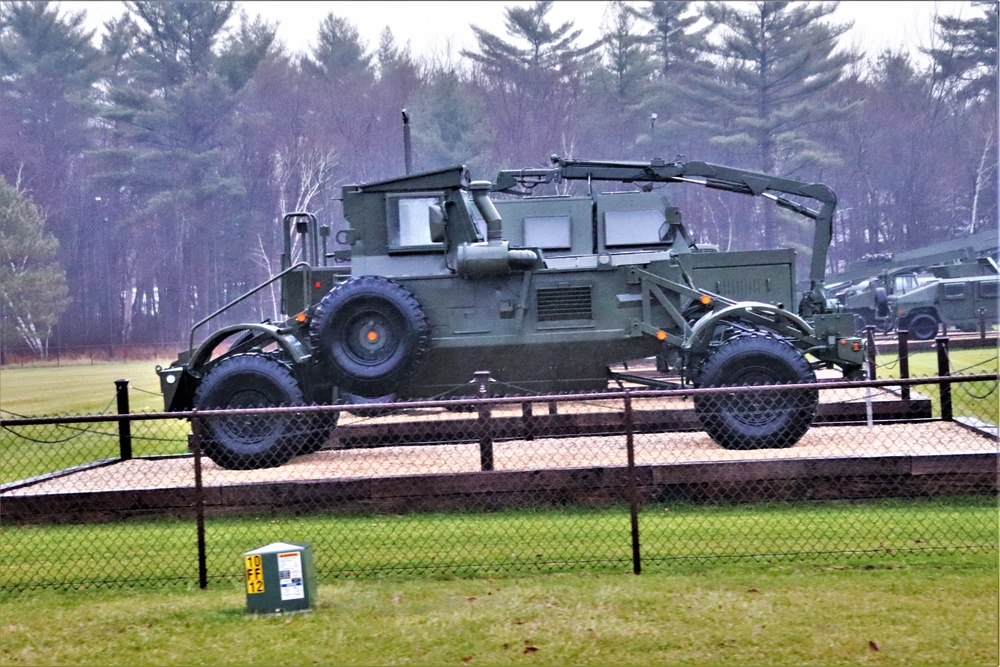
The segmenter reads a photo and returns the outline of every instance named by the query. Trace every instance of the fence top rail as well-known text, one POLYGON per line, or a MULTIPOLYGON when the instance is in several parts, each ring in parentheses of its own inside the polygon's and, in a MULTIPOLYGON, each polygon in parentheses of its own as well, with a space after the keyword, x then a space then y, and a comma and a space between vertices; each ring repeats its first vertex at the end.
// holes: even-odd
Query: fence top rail
POLYGON ((185 411, 48 417, 21 417, 13 419, 0 419, 0 427, 81 423, 149 421, 169 419, 189 419, 201 417, 264 414, 337 412, 348 410, 359 412, 447 407, 457 405, 493 406, 527 403, 564 402, 668 397, 798 390, 816 390, 872 388, 989 381, 1000 382, 1000 374, 964 375, 851 381, 827 380, 811 383, 671 389, 651 389, 647 388, 621 389, 606 392, 547 394, 495 397, 472 396, 460 398, 369 404, 341 404, 185 411))

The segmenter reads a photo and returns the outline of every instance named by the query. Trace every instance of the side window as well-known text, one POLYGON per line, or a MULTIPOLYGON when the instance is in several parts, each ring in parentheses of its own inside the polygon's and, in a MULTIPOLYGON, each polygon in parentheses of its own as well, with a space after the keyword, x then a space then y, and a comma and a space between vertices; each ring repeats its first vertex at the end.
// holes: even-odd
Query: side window
POLYGON ((441 198, 436 196, 418 195, 420 196, 389 196, 387 200, 388 222, 388 240, 390 250, 438 250, 443 244, 431 242, 429 212, 430 206, 441 203, 441 198))
POLYGON ((964 283, 957 283, 953 284, 944 284, 944 299, 955 300, 965 298, 966 291, 966 287, 964 283))
POLYGON ((979 282, 980 296, 987 299, 995 299, 998 295, 998 285, 1000 285, 1000 281, 995 280, 991 281, 985 281, 979 282))
POLYGON ((569 216, 528 216, 523 219, 524 229, 524 246, 540 248, 544 250, 562 250, 571 248, 571 220, 569 216))
POLYGON ((643 210, 605 211, 605 243, 607 247, 622 246, 640 246, 660 244, 670 241, 669 235, 674 229, 666 223, 665 215, 662 210, 647 209, 643 210))

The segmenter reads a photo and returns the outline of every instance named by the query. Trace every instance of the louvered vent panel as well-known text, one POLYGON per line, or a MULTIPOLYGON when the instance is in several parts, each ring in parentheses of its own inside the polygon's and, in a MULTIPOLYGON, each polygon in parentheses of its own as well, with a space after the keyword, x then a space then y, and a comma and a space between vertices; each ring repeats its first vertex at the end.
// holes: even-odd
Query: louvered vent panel
POLYGON ((538 321, 582 320, 593 319, 591 286, 575 287, 539 288, 536 293, 538 321))

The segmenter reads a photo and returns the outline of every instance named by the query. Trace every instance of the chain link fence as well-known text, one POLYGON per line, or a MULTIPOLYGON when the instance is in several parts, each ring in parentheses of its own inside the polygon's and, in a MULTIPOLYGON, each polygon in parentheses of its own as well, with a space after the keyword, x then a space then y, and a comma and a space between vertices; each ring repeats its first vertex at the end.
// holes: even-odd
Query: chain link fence
POLYGON ((717 559, 799 559, 906 558, 952 550, 997 550, 997 361, 952 370, 943 344, 944 372, 934 377, 881 378, 907 357, 875 359, 868 382, 821 381, 805 385, 658 390, 622 386, 599 394, 524 396, 481 373, 473 382, 471 399, 308 407, 253 408, 252 391, 244 409, 129 415, 127 382, 121 381, 105 415, 26 418, 4 412, 0 430, 3 461, 0 482, 0 587, 6 590, 105 586, 233 584, 242 578, 241 554, 272 542, 311 543, 320 581, 341 577, 475 575, 602 569, 646 571, 717 559))

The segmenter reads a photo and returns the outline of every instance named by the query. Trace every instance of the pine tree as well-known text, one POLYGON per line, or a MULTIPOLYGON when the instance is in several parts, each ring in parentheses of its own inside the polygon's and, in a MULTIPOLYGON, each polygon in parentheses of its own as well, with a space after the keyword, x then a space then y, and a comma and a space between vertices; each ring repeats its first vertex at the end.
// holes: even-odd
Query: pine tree
MULTIPOLYGON (((859 56, 847 51, 837 51, 838 39, 852 24, 830 24, 824 20, 835 11, 838 3, 773 1, 761 1, 737 5, 709 1, 705 6, 706 16, 721 30, 719 46, 714 50, 718 66, 713 75, 699 77, 695 96, 708 116, 705 124, 714 144, 737 150, 736 156, 749 167, 765 173, 795 175, 807 168, 835 164, 837 156, 821 146, 811 135, 822 125, 850 111, 853 102, 825 99, 823 93, 841 79, 847 66, 858 60, 859 56)), ((776 247, 779 241, 772 207, 765 207, 762 241, 764 247, 776 247)))
POLYGON ((510 42, 477 26, 471 26, 478 42, 478 51, 463 50, 462 54, 472 61, 480 83, 479 90, 484 108, 489 115, 485 120, 493 137, 493 145, 506 154, 493 156, 498 161, 527 166, 544 161, 545 156, 554 152, 571 153, 576 141, 576 130, 582 111, 576 108, 585 75, 590 70, 593 55, 601 41, 586 45, 577 44, 582 31, 570 21, 554 28, 546 18, 553 6, 551 0, 539 0, 528 7, 510 7, 505 10, 505 26, 510 42))
POLYGON ((124 291, 129 298, 123 313, 122 336, 176 340, 186 333, 192 322, 226 302, 234 289, 226 286, 245 283, 251 235, 245 233, 244 185, 233 159, 240 97, 273 40, 273 30, 245 26, 229 39, 224 30, 233 15, 233 2, 128 2, 129 20, 120 22, 106 44, 127 46, 124 52, 114 53, 121 69, 109 74, 109 93, 102 115, 111 130, 106 148, 93 154, 96 187, 108 193, 117 220, 125 224, 132 248, 124 291), (147 260, 151 250, 159 258, 155 263, 147 260), (131 47, 121 38, 124 33, 132 39, 131 47))
POLYGON ((687 91, 691 86, 689 80, 696 76, 707 76, 712 66, 708 59, 709 45, 707 37, 712 25, 697 26, 705 20, 696 10, 695 3, 684 0, 652 0, 642 4, 624 3, 625 9, 648 29, 644 39, 656 71, 643 104, 644 129, 639 141, 641 146, 647 143, 646 152, 652 157, 669 157, 690 149, 700 140, 697 123, 689 122, 689 118, 701 119, 704 113, 697 102, 692 103, 687 91))
POLYGON ((84 12, 64 12, 53 2, 2 2, 0 6, 0 173, 20 186, 44 212, 48 229, 60 239, 60 261, 70 274, 73 304, 62 320, 77 340, 87 333, 89 314, 88 291, 96 274, 95 266, 86 256, 87 241, 93 239, 92 197, 86 196, 83 155, 97 140, 96 126, 92 121, 97 80, 102 66, 99 52, 92 44, 93 32, 85 29, 84 12))
POLYGON ((93 134, 88 122, 92 107, 89 98, 99 70, 99 53, 92 45, 93 32, 84 29, 84 12, 62 14, 53 2, 11 2, 0 4, 0 161, 0 172, 10 178, 18 175, 22 183, 34 192, 40 203, 52 210, 61 210, 71 204, 62 197, 72 170, 93 134))
POLYGON ((986 226, 995 226, 998 212, 997 168, 998 126, 998 55, 1000 36, 998 25, 998 4, 994 1, 979 0, 971 4, 982 13, 969 19, 943 15, 936 19, 936 30, 941 46, 924 50, 933 60, 933 79, 937 96, 947 112, 947 128, 950 132, 950 144, 962 153, 961 166, 967 184, 954 208, 961 212, 961 218, 952 224, 955 233, 972 233, 986 226))
POLYGON ((937 33, 942 46, 920 50, 932 57, 936 67, 935 79, 941 83, 948 93, 963 101, 979 98, 996 97, 998 74, 998 41, 1000 37, 998 25, 998 3, 994 0, 975 0, 971 5, 981 11, 981 15, 968 19, 951 16, 939 16, 936 20, 937 33))
POLYGON ((668 78, 674 73, 697 64, 702 58, 705 51, 705 40, 709 27, 693 28, 701 19, 700 15, 692 13, 694 9, 694 3, 687 0, 650 0, 640 7, 630 3, 626 6, 630 13, 647 24, 651 28, 645 40, 653 47, 658 63, 659 74, 668 78))

